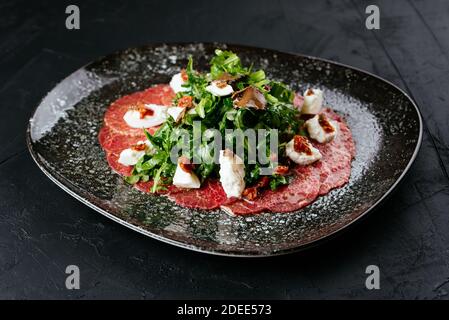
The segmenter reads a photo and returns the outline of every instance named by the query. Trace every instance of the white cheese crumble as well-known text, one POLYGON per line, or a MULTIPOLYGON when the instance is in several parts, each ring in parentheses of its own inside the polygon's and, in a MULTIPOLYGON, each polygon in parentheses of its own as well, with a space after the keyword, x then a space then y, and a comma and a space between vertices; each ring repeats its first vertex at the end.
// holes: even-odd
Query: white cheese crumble
POLYGON ((295 150, 294 143, 294 139, 287 143, 286 148, 286 153, 289 158, 296 163, 300 165, 307 165, 312 163, 321 159, 322 156, 318 149, 314 148, 311 143, 306 139, 308 138, 302 137, 307 140, 306 141, 305 143, 306 147, 310 150, 310 154, 306 152, 299 152, 295 150))
POLYGON ((191 90, 187 87, 182 86, 186 83, 183 79, 182 77, 182 73, 176 73, 172 78, 169 84, 175 93, 191 90))
POLYGON ((128 110, 125 114, 123 118, 127 124, 129 126, 133 128, 148 128, 159 125, 166 121, 167 117, 167 108, 168 107, 154 104, 146 104, 144 107, 153 111, 153 115, 147 115, 142 118, 140 112, 137 110, 128 110))
POLYGON ((309 133, 310 137, 320 143, 326 143, 332 141, 336 136, 338 132, 338 122, 329 120, 325 118, 325 120, 329 125, 332 129, 332 131, 328 132, 321 126, 319 117, 325 117, 322 115, 317 115, 312 118, 306 121, 305 125, 309 133))
POLYGON ((185 107, 169 107, 167 111, 168 115, 169 115, 173 118, 175 122, 178 122, 180 120, 181 120, 185 113, 186 109, 185 107))
POLYGON ((245 183, 244 179, 245 173, 245 168, 243 160, 232 152, 231 150, 228 149, 220 151, 219 160, 220 168, 219 173, 220 177, 220 181, 225 192, 228 197, 240 197, 242 193, 245 188, 245 183))
POLYGON ((144 150, 136 150, 132 148, 129 148, 125 149, 120 153, 119 157, 118 162, 126 166, 130 166, 135 165, 142 156, 145 155, 146 151, 147 151, 152 148, 151 143, 147 140, 145 141, 140 141, 136 144, 145 144, 146 146, 144 150))
POLYGON ((301 113, 306 114, 318 114, 322 107, 323 103, 323 91, 319 89, 307 89, 304 93, 304 101, 303 105, 301 109, 301 113))
POLYGON ((212 83, 206 87, 206 90, 214 95, 219 97, 224 96, 225 96, 232 94, 234 92, 233 87, 228 84, 224 85, 226 86, 221 87, 220 82, 222 81, 212 81, 212 83))
POLYGON ((180 162, 179 160, 177 166, 173 180, 173 185, 184 188, 200 188, 201 183, 200 182, 199 178, 197 176, 194 172, 188 172, 181 167, 180 162))

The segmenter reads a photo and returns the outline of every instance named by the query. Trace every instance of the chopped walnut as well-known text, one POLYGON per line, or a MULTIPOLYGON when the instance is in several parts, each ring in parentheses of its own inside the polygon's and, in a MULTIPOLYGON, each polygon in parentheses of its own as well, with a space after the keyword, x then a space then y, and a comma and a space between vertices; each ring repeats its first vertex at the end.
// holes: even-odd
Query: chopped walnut
POLYGON ((239 78, 241 76, 234 76, 226 72, 223 72, 217 79, 217 80, 228 81, 233 81, 239 78))

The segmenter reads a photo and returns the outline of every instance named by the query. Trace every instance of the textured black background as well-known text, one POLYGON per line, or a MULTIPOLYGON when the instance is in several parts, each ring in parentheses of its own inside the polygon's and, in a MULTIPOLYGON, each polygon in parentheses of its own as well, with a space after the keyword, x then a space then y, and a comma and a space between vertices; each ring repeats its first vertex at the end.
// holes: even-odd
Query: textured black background
POLYGON ((177 1, 124 1, 120 5, 107 1, 71 1, 81 8, 81 30, 66 30, 65 25, 65 4, 61 1, 2 1, 0 5, 0 298, 322 298, 448 298, 449 282, 449 79, 449 0, 351 1, 177 1), (378 74, 408 91, 420 106, 426 124, 422 149, 409 175, 389 200, 355 228, 321 247, 294 255, 254 260, 217 257, 187 251, 147 238, 110 221, 69 196, 44 176, 33 162, 25 147, 25 131, 28 119, 37 103, 59 80, 96 57, 124 48, 152 42, 211 41, 241 43, 318 56, 349 64, 378 74), (365 9, 368 4, 377 4, 381 10, 381 31, 368 31, 365 27, 365 9), (81 290, 68 291, 65 287, 65 267, 70 264, 79 265, 81 272, 81 290), (381 272, 381 290, 368 291, 365 287, 365 267, 371 264, 379 265, 381 272))

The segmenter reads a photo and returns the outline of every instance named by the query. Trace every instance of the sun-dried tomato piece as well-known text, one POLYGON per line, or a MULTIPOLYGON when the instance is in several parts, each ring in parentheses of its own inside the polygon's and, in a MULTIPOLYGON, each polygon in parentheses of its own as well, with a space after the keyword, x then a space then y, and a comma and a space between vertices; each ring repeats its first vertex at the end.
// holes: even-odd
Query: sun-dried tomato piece
POLYGON ((295 135, 294 138, 294 150, 299 153, 306 153, 307 155, 311 155, 312 153, 308 139, 306 137, 298 135, 295 135))
POLYGON ((136 106, 132 108, 135 109, 139 112, 140 116, 140 119, 142 119, 146 116, 150 116, 154 115, 154 111, 152 109, 146 108, 145 104, 141 103, 140 103, 136 106))
POLYGON ((270 177, 265 176, 261 178, 260 178, 254 186, 246 188, 243 192, 242 194, 245 198, 249 200, 253 200, 257 198, 259 194, 259 190, 264 188, 268 186, 270 181, 270 177))
POLYGON ((258 191, 256 187, 249 187, 251 188, 247 188, 243 191, 242 196, 249 200, 253 200, 257 198, 258 194, 258 191))
POLYGON ((146 145, 145 143, 138 143, 136 144, 132 146, 131 145, 131 149, 137 151, 141 151, 145 150, 147 146, 146 145))
POLYGON ((314 95, 314 91, 312 89, 308 89, 306 92, 306 96, 309 96, 314 95))
POLYGON ((181 156, 178 161, 179 165, 181 168, 183 170, 188 173, 190 173, 195 169, 195 165, 186 157, 185 156, 181 156))
POLYGON ((265 176, 261 178, 260 178, 258 182, 256 183, 255 187, 258 188, 263 188, 267 186, 268 186, 269 182, 270 182, 270 178, 266 176, 265 176))
POLYGON ((320 125, 326 133, 330 133, 334 132, 334 128, 333 127, 328 120, 323 114, 320 114, 318 120, 320 125))
POLYGON ((188 80, 188 77, 187 73, 185 69, 182 69, 180 73, 181 73, 181 79, 185 82, 189 81, 188 80))
POLYGON ((178 101, 178 106, 180 107, 184 107, 188 108, 192 106, 193 104, 193 97, 191 96, 182 96, 178 101))

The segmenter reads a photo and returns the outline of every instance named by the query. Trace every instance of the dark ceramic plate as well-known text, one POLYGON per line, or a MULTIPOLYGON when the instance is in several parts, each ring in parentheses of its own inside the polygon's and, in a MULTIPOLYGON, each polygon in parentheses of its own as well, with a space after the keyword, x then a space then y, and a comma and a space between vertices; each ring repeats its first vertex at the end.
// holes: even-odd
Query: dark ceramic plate
POLYGON ((115 221, 155 239, 189 249, 215 254, 239 256, 264 256, 288 253, 307 247, 343 229, 373 209, 398 183, 410 167, 421 144, 422 126, 419 111, 411 99, 401 90, 385 80, 356 69, 320 59, 243 46, 208 44, 171 44, 167 45, 151 45, 119 52, 100 59, 76 71, 56 86, 42 101, 31 118, 28 130, 28 145, 33 158, 46 175, 64 190, 87 205, 115 221), (264 68, 270 77, 289 83, 292 88, 301 92, 310 85, 324 89, 327 103, 347 119, 356 143, 356 157, 353 162, 350 182, 345 187, 331 191, 328 195, 319 198, 311 205, 296 212, 280 214, 267 213, 248 217, 231 217, 221 210, 210 211, 192 210, 179 207, 166 198, 144 194, 126 185, 120 176, 111 172, 97 140, 97 135, 101 126, 104 112, 111 102, 122 96, 158 83, 165 83, 185 65, 189 54, 197 61, 196 68, 204 69, 216 46, 230 48, 241 56, 244 63, 254 62, 255 67, 264 68))

